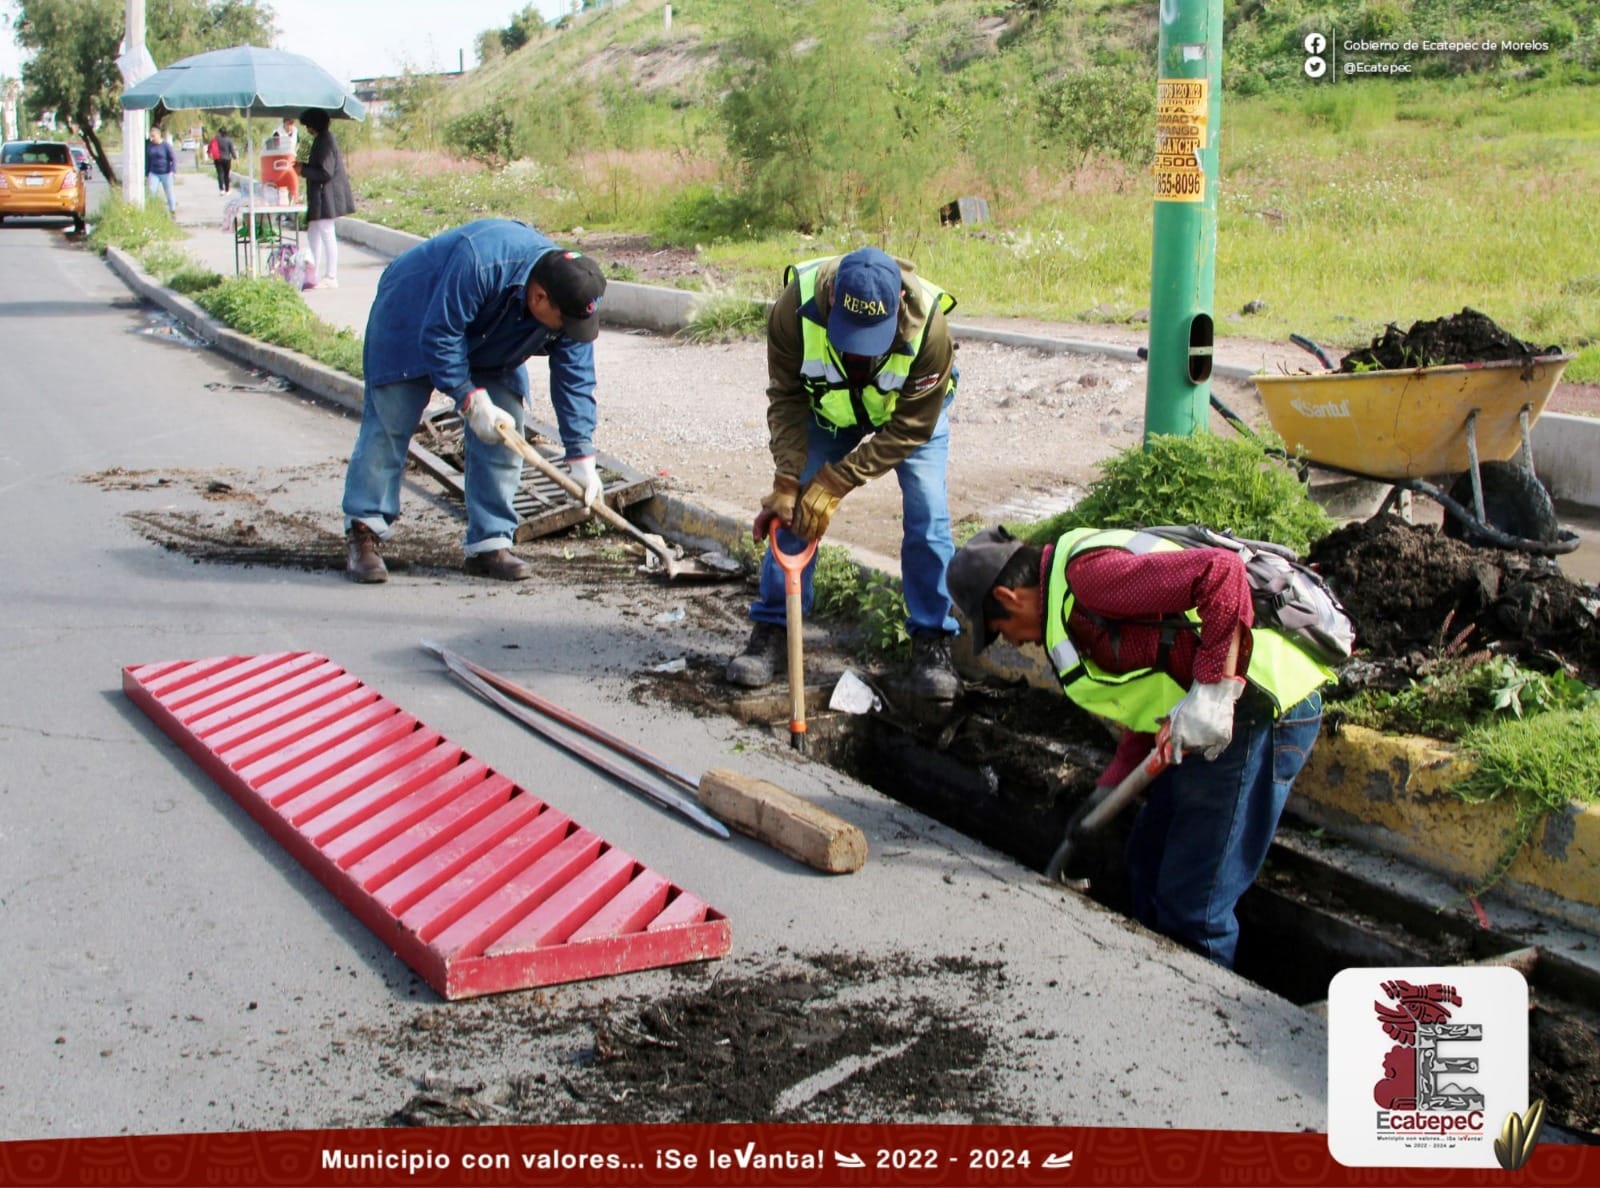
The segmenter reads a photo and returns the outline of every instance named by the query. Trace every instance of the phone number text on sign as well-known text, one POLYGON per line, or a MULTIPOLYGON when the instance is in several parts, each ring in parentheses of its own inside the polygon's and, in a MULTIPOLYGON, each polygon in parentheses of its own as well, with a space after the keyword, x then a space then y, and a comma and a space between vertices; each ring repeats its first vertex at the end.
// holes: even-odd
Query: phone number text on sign
POLYGON ((1155 179, 1155 198, 1159 201, 1200 202, 1204 199, 1205 179, 1198 152, 1204 144, 1208 114, 1209 79, 1158 79, 1156 149, 1152 169, 1155 179))

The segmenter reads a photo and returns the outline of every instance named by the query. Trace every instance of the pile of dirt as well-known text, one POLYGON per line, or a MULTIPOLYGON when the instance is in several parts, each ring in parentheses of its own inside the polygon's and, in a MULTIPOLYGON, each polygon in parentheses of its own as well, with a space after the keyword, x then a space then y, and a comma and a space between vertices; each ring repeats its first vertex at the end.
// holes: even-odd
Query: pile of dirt
POLYGON ((531 992, 529 1009, 517 1009, 516 998, 452 1004, 414 1016, 375 1036, 389 1070, 411 1081, 407 1099, 380 1121, 393 1125, 800 1121, 839 1120, 1011 1121, 1018 1115, 996 1092, 991 1071, 1003 1057, 980 1020, 982 1004, 1006 975, 999 964, 957 957, 920 960, 901 954, 875 959, 819 953, 733 974, 723 966, 682 970, 672 991, 654 996, 624 995, 557 1010, 548 992, 531 992), (453 1079, 429 1071, 442 1061, 465 1062, 471 1069, 453 1079), (506 1069, 491 1054, 510 1055, 518 1067, 506 1069))
POLYGON ((1308 558, 1325 577, 1355 620, 1358 650, 1368 658, 1382 660, 1433 653, 1470 624, 1475 630, 1470 640, 1545 666, 1557 657, 1589 684, 1600 684, 1600 595, 1564 576, 1553 561, 1520 553, 1474 547, 1443 535, 1437 528, 1410 524, 1393 515, 1386 515, 1344 526, 1313 545, 1308 558))
POLYGON ((1465 306, 1460 313, 1430 321, 1416 321, 1407 332, 1390 323, 1381 337, 1374 339, 1369 347, 1349 353, 1341 360, 1340 371, 1348 373, 1376 368, 1386 370, 1505 360, 1521 360, 1562 353, 1562 348, 1555 345, 1540 348, 1518 339, 1499 327, 1488 316, 1465 306))
POLYGON ((1554 1012, 1536 1004, 1529 1018, 1530 1077, 1533 1094, 1544 1099, 1550 1107, 1552 1119, 1569 1128, 1600 1134, 1600 1043, 1593 1025, 1564 1012, 1554 1012))

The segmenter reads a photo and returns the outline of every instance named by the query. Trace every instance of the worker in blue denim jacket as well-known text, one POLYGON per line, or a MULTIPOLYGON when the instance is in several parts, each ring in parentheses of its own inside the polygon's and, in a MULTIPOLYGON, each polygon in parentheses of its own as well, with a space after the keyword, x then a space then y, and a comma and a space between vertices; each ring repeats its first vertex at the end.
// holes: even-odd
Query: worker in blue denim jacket
POLYGON ((549 358, 551 398, 570 476, 584 488, 584 503, 591 508, 603 495, 591 437, 596 423, 594 345, 598 332, 597 305, 607 285, 601 269, 590 257, 563 249, 525 223, 488 218, 436 235, 394 259, 382 273, 365 332, 363 418, 348 468, 342 505, 348 546, 347 577, 363 584, 388 580, 380 549, 399 517, 400 488, 409 441, 437 390, 454 400, 465 421, 466 572, 511 582, 529 577, 532 568, 510 551, 518 518, 512 502, 521 479, 522 458, 500 438, 502 426, 520 434, 529 383, 523 361, 534 355, 549 358))

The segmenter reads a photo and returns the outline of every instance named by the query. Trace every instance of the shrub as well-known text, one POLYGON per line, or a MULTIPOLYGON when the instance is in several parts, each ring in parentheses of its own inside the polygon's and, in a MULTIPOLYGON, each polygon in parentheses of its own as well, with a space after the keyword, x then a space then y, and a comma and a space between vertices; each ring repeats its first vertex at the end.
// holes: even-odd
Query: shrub
POLYGON ((513 118, 504 100, 498 100, 452 120, 445 128, 446 143, 458 154, 480 163, 493 170, 504 168, 513 159, 515 126, 513 118))
POLYGON ((1266 453, 1261 443, 1245 438, 1204 433, 1189 437, 1156 435, 1143 446, 1130 446, 1105 461, 1084 498, 1070 511, 1019 531, 1026 539, 1045 542, 1072 528, 1134 528, 1163 524, 1199 524, 1231 532, 1238 536, 1276 542, 1301 553, 1334 526, 1327 513, 1310 498, 1302 484, 1281 461, 1266 453))
POLYGON ((1121 66, 1092 69, 1063 77, 1043 87, 1038 100, 1042 128, 1049 141, 1076 159, 1074 167, 1080 169, 1090 156, 1097 153, 1135 167, 1148 163, 1153 150, 1155 123, 1155 88, 1144 71, 1121 66))

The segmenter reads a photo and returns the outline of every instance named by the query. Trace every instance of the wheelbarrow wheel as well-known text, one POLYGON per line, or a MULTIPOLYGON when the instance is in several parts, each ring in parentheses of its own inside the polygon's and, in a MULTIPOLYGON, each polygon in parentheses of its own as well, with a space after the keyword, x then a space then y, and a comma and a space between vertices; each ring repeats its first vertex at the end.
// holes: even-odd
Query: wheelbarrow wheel
MULTIPOLYGON (((1560 537, 1560 525, 1548 492, 1534 474, 1516 462, 1485 462, 1480 465, 1484 504, 1484 523, 1508 535, 1541 542, 1553 542, 1560 537)), ((1472 525, 1447 512, 1443 527, 1445 535, 1471 543, 1477 535, 1472 525)), ((1465 507, 1473 509, 1474 501, 1471 476, 1468 472, 1459 477, 1450 489, 1450 496, 1465 507)))

